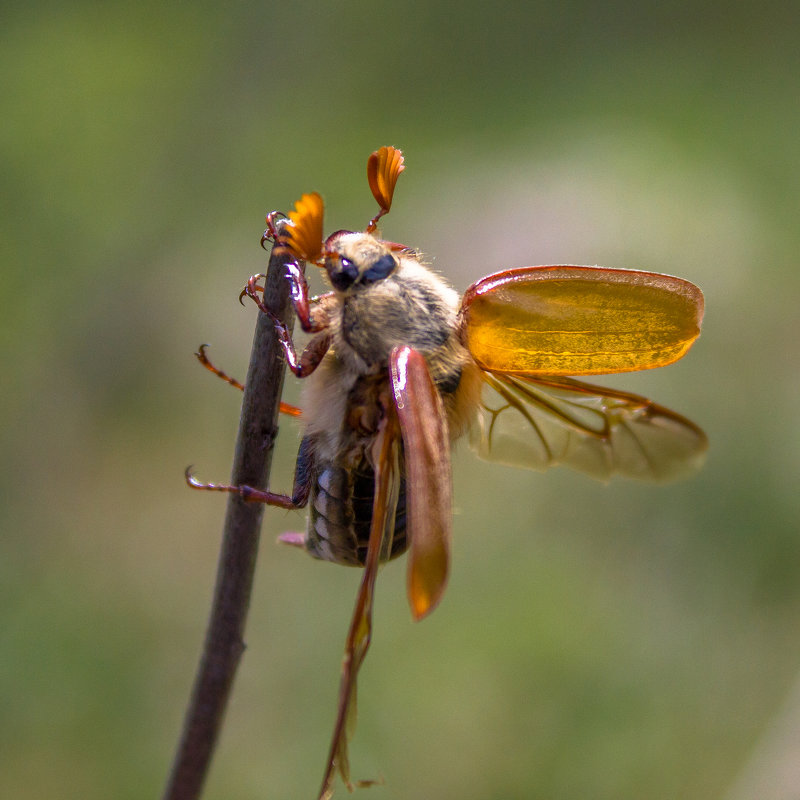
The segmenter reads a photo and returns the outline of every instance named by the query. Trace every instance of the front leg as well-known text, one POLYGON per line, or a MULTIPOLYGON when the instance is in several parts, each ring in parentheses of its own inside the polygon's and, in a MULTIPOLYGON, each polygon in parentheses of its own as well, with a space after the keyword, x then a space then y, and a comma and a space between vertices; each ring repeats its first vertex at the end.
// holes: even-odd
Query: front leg
POLYGON ((330 318, 328 307, 333 295, 329 293, 313 300, 308 295, 308 286, 303 273, 296 262, 289 262, 286 267, 291 286, 292 302, 302 328, 305 332, 318 333, 311 340, 298 358, 291 334, 286 324, 269 309, 258 295, 257 281, 261 275, 252 276, 243 292, 255 302, 261 311, 271 318, 287 360, 287 365, 298 378, 306 377, 314 371, 330 347, 331 337, 327 330, 330 318))
POLYGON ((321 362, 330 347, 331 337, 328 332, 323 332, 312 338, 298 358, 291 335, 285 324, 280 320, 273 317, 277 334, 284 351, 289 369, 299 378, 304 378, 311 374, 321 362))
MULTIPOLYGON (((295 313, 303 331, 307 333, 317 333, 328 327, 330 319, 328 308, 334 296, 333 291, 313 298, 309 294, 309 288, 303 271, 297 262, 291 261, 286 263, 286 276, 290 283, 290 296, 295 313)), ((256 282, 265 275, 259 273, 251 277, 239 297, 240 303, 244 295, 251 297, 261 311, 274 316, 266 307, 257 292, 264 289, 256 282)))
POLYGON ((327 308, 328 301, 334 296, 332 292, 313 299, 309 297, 309 287, 304 273, 297 262, 290 261, 286 264, 287 278, 290 283, 290 291, 292 303, 298 320, 303 331, 307 333, 317 333, 328 327, 330 320, 327 308))

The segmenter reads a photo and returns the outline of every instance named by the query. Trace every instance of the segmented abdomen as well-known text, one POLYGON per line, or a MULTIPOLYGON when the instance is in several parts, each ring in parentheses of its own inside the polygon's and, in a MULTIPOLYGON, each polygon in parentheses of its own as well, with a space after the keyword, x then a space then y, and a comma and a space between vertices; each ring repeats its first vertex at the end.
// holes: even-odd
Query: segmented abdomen
MULTIPOLYGON (((366 558, 372 517, 374 492, 374 473, 369 463, 364 459, 354 470, 335 464, 318 464, 310 494, 308 526, 305 545, 308 552, 315 557, 340 564, 363 566, 366 558)), ((408 546, 406 535, 406 501, 405 480, 401 482, 394 520, 394 534, 391 543, 384 542, 382 560, 389 560, 405 552, 408 546)))

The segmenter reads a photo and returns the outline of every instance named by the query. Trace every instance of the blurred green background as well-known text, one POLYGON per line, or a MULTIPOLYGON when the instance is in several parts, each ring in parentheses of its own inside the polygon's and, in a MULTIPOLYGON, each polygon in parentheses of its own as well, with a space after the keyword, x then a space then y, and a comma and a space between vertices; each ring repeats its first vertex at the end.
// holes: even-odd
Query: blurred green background
MULTIPOLYGON (((385 777, 365 798, 783 798, 751 787, 780 777, 768 757, 798 743, 770 726, 785 706, 800 665, 800 553, 798 467, 800 180, 800 55, 796 4, 427 3, 91 3, 6 5, 0 33, 2 347, 3 355, 0 579, 0 796, 11 798, 153 798, 162 792, 196 665, 214 580, 224 499, 188 492, 181 472, 191 462, 203 479, 228 479, 240 396, 197 366, 191 352, 204 340, 227 371, 244 376, 256 313, 236 303, 239 288, 266 263, 258 244, 266 210, 288 209, 302 191, 320 190, 327 201, 326 229, 362 227, 375 210, 363 173, 367 154, 384 143, 404 148, 407 164, 384 235, 422 248, 459 289, 502 267, 555 262, 645 268, 685 276, 704 288, 707 311, 703 335, 689 357, 668 369, 616 378, 611 385, 649 395, 705 426, 712 444, 705 469, 691 480, 661 488, 621 481, 603 487, 571 472, 525 473, 478 462, 464 445, 454 454, 456 530, 453 576, 444 604, 424 624, 411 624, 404 594, 404 563, 391 564, 379 577, 375 640, 360 683, 360 722, 351 752, 355 777, 385 777)), ((316 797, 334 715, 340 655, 359 575, 273 544, 276 534, 302 526, 302 517, 273 509, 267 515, 244 657, 205 799, 316 797)), ((285 423, 272 486, 289 487, 297 431, 285 423)))

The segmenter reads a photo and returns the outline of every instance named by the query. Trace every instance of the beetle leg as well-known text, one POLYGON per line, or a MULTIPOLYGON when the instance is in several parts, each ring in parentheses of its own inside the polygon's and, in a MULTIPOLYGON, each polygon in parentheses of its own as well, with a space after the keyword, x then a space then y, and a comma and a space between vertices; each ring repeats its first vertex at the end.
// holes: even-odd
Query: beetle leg
POLYGON ((187 484, 190 488, 200 490, 225 492, 237 494, 244 500, 250 502, 258 502, 283 508, 289 510, 300 508, 294 501, 292 497, 259 489, 246 485, 235 486, 226 484, 204 483, 195 478, 189 467, 185 470, 185 477, 187 484))
POLYGON ((314 371, 319 364, 330 347, 331 339, 330 335, 326 333, 320 334, 313 338, 298 357, 292 340, 287 327, 281 321, 276 319, 275 324, 276 330, 287 360, 287 367, 299 378, 305 378, 314 371))
POLYGON ((201 365, 220 378, 236 388, 244 391, 244 385, 237 380, 231 377, 214 365, 206 355, 206 348, 211 346, 205 343, 200 345, 198 351, 194 353, 201 365))
POLYGON ((241 305, 244 305, 243 300, 244 296, 249 296, 261 307, 258 301, 256 292, 264 292, 264 287, 257 284, 257 281, 267 276, 263 273, 259 273, 250 277, 247 283, 240 293, 239 296, 239 301, 241 305))
POLYGON ((275 242, 279 235, 276 221, 280 218, 286 219, 286 215, 278 211, 273 211, 266 215, 266 228, 261 239, 261 244, 262 248, 266 249, 264 246, 267 241, 275 242))
MULTIPOLYGON (((374 590, 387 523, 392 515, 392 502, 393 488, 399 480, 399 428, 396 416, 390 408, 373 446, 375 482, 372 519, 367 554, 362 578, 346 642, 342 664, 337 715, 325 773, 318 800, 329 800, 333 792, 333 781, 337 770, 350 791, 354 787, 350 780, 348 754, 348 729, 352 730, 355 721, 356 703, 356 681, 358 672, 367 652, 371 639, 374 590)), ((376 781, 358 781, 356 785, 367 786, 376 781)))
POLYGON ((313 371, 320 363, 330 347, 331 337, 328 333, 317 335, 306 347, 301 355, 299 369, 293 370, 298 377, 305 377, 313 371))
MULTIPOLYGON (((328 303, 334 298, 334 292, 327 292, 321 295, 309 297, 304 275, 295 262, 288 262, 287 267, 287 277, 292 283, 291 297, 294 309, 304 331, 312 333, 321 331, 329 325, 328 303)), ((269 313, 257 299, 257 292, 264 292, 264 287, 256 282, 265 276, 262 272, 252 276, 239 295, 240 304, 244 296, 250 296, 264 313, 269 313)), ((403 245, 397 245, 401 250, 403 245)))
POLYGON ((227 492, 237 494, 244 500, 250 502, 258 502, 291 510, 299 509, 305 507, 309 497, 314 473, 313 464, 313 456, 307 436, 302 441, 298 452, 292 494, 290 496, 259 489, 246 485, 237 486, 225 484, 205 483, 196 479, 191 471, 191 466, 185 470, 185 479, 190 488, 199 490, 227 492))
POLYGON ((269 316, 273 323, 286 357, 288 366, 297 377, 307 377, 319 364, 330 346, 331 336, 325 332, 329 320, 327 308, 329 293, 312 301, 308 296, 308 289, 303 273, 295 262, 289 262, 287 268, 292 285, 292 299, 303 331, 319 333, 310 342, 298 358, 289 329, 285 322, 266 306, 257 293, 259 275, 251 276, 243 293, 252 298, 261 311, 269 316))
POLYGON ((320 298, 310 298, 308 284, 304 273, 297 262, 291 261, 286 264, 287 278, 290 283, 290 290, 292 303, 299 322, 303 331, 307 333, 317 333, 328 327, 329 319, 325 302, 320 302, 320 298))
MULTIPOLYGON (((208 370, 229 384, 241 390, 244 390, 244 385, 234 378, 233 378, 217 367, 211 362, 206 353, 206 348, 211 346, 205 343, 200 345, 198 352, 194 353, 199 362, 208 370)), ((301 410, 297 407, 281 401, 280 406, 280 412, 292 416, 301 416, 301 410)))
POLYGON ((287 361, 287 365, 298 378, 305 378, 315 370, 330 347, 331 337, 328 333, 323 332, 312 338, 306 347, 298 357, 289 329, 283 321, 263 305, 260 300, 256 300, 263 312, 269 315, 273 322, 287 361))
MULTIPOLYGON (((309 289, 304 273, 298 263, 294 261, 290 261, 285 264, 286 276, 290 283, 290 292, 292 304, 299 322, 303 331, 307 333, 317 333, 328 327, 329 319, 326 300, 333 294, 329 293, 316 298, 310 298, 309 289)), ((245 287, 239 295, 240 303, 244 295, 251 297, 261 311, 275 319, 274 313, 269 310, 258 296, 259 291, 263 292, 263 288, 256 282, 265 276, 260 273, 250 277, 245 287)))

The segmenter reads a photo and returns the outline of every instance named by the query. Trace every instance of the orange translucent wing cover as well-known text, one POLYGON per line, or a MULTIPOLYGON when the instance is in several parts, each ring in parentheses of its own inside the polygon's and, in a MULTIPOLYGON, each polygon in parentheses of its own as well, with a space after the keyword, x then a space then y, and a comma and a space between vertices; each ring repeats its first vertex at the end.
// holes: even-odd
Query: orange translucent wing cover
POLYGON ((407 525, 411 543, 408 567, 408 595, 413 617, 418 620, 434 609, 443 594, 448 574, 452 516, 450 451, 447 422, 441 398, 429 374, 426 362, 421 354, 409 347, 394 348, 390 358, 391 383, 402 435, 406 473, 407 525))
POLYGON ((479 365, 487 370, 528 375, 593 375, 640 370, 666 365, 682 357, 698 336, 704 308, 702 291, 686 280, 643 271, 573 266, 541 266, 513 269, 485 277, 467 289, 462 302, 462 339, 479 365))
POLYGON ((285 232, 281 237, 279 245, 290 251, 293 256, 302 261, 315 262, 322 256, 323 240, 323 226, 324 206, 322 198, 317 192, 304 194, 295 204, 295 209, 288 214, 290 222, 284 227, 285 232))
POLYGON ((400 173, 404 170, 403 156, 401 151, 393 147, 384 146, 371 154, 368 160, 367 173, 370 189, 383 212, 389 212, 391 205, 395 186, 400 173))

